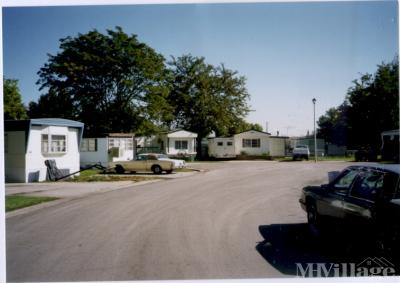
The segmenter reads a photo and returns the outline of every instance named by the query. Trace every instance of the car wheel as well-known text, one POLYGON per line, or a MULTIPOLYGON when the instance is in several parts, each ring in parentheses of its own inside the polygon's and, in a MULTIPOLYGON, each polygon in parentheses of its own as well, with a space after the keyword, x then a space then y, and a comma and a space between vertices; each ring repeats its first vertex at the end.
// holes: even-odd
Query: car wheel
POLYGON ((124 174, 125 170, 121 165, 116 165, 115 168, 115 172, 118 174, 124 174))
POLYGON ((307 219, 309 224, 317 225, 319 218, 318 213, 316 207, 317 206, 313 203, 309 203, 307 206, 307 219))
POLYGON ((153 173, 156 174, 161 174, 162 172, 162 170, 160 166, 158 165, 154 165, 152 168, 153 173))
POLYGON ((173 170, 166 170, 167 175, 168 174, 171 174, 173 170))

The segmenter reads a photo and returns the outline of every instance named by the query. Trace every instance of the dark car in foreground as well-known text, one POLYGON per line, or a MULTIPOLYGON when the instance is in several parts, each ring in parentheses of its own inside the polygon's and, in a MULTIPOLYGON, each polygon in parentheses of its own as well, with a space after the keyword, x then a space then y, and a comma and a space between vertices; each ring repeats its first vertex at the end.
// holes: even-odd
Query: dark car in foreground
POLYGON ((301 206, 307 213, 307 218, 311 229, 315 231, 332 228, 343 227, 346 232, 354 232, 359 233, 363 236, 370 236, 375 239, 379 239, 379 245, 391 248, 398 245, 400 241, 400 191, 399 186, 400 164, 383 165, 379 164, 368 164, 366 165, 351 166, 340 172, 329 172, 330 179, 329 183, 318 186, 308 186, 303 189, 300 201, 301 206))

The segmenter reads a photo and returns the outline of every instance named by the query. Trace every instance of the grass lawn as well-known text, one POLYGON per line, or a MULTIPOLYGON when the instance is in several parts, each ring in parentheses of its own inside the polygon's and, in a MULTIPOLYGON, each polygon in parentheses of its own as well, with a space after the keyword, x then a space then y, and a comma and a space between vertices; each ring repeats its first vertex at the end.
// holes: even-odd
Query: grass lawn
MULTIPOLYGON (((354 156, 326 156, 322 157, 318 156, 317 159, 319 161, 354 161, 354 156)), ((314 160, 314 157, 310 157, 310 160, 314 160)))
POLYGON ((157 177, 153 177, 135 176, 127 174, 123 175, 101 174, 103 170, 90 169, 88 170, 82 171, 79 176, 75 176, 72 178, 65 179, 65 181, 74 182, 101 182, 124 181, 131 181, 138 182, 146 180, 158 179, 157 177))
POLYGON ((10 196, 6 196, 6 212, 11 211, 22 208, 38 204, 44 202, 52 201, 57 199, 59 198, 49 197, 42 197, 28 196, 16 195, 12 195, 10 196))

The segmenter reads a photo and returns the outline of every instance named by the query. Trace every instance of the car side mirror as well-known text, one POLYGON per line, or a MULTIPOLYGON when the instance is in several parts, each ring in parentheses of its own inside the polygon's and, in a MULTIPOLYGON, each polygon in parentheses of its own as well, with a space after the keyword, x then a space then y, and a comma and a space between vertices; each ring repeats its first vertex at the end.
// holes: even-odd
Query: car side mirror
POLYGON ((337 177, 340 173, 340 171, 332 171, 328 172, 328 177, 329 183, 332 183, 337 177))

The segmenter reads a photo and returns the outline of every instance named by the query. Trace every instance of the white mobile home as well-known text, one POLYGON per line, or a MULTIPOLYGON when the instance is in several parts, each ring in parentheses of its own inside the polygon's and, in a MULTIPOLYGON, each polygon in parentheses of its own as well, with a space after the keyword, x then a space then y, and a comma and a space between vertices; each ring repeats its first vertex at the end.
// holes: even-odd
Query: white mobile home
POLYGON ((81 167, 85 168, 90 165, 98 164, 99 163, 107 168, 109 162, 122 161, 126 161, 135 159, 136 154, 135 149, 135 138, 134 134, 130 133, 110 133, 102 136, 92 137, 84 137, 81 144, 80 151, 80 161, 81 167))
POLYGON ((48 118, 46 119, 36 119, 12 121, 5 121, 4 143, 5 151, 5 178, 6 182, 32 182, 43 181, 47 179, 47 168, 45 165, 45 160, 54 159, 58 168, 65 174, 79 171, 79 146, 83 132, 84 124, 76 121, 54 118, 48 118))
POLYGON ((289 146, 288 141, 288 137, 280 136, 273 136, 269 133, 254 130, 250 130, 235 135, 232 137, 226 137, 208 138, 208 152, 210 157, 219 158, 234 158, 240 156, 286 156, 289 146))
POLYGON ((265 154, 269 154, 270 150, 269 141, 270 133, 263 132, 254 130, 250 130, 234 135, 235 145, 235 151, 236 155, 251 155, 260 156, 265 154))
POLYGON ((189 131, 179 129, 173 131, 162 133, 161 134, 149 137, 140 137, 136 138, 138 152, 157 152, 164 153, 171 157, 186 157, 193 158, 196 154, 196 142, 197 134, 189 131))

